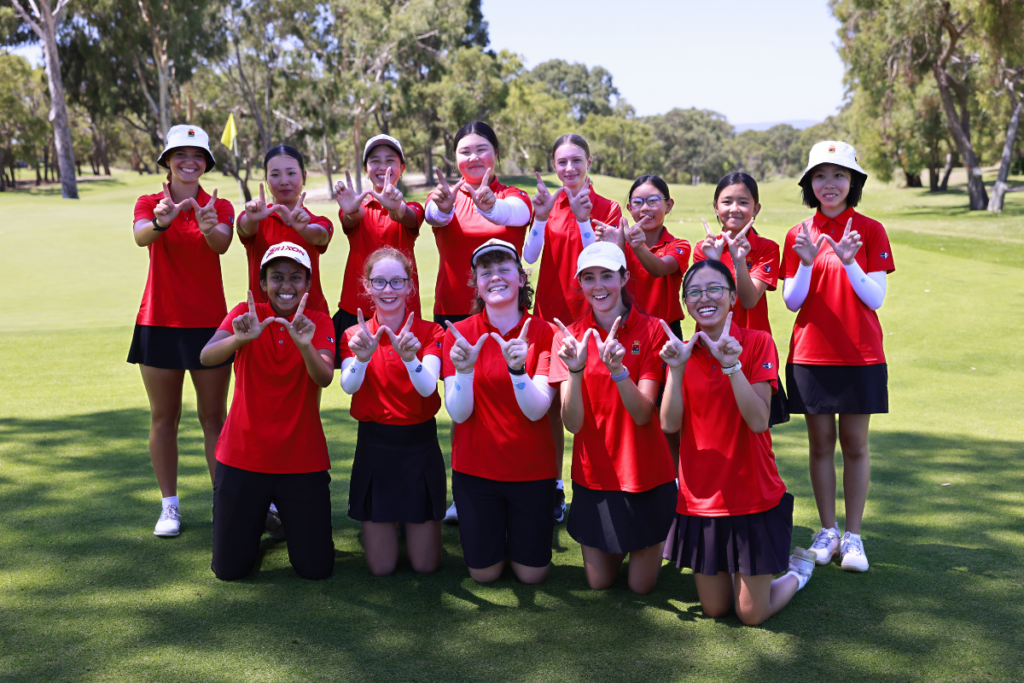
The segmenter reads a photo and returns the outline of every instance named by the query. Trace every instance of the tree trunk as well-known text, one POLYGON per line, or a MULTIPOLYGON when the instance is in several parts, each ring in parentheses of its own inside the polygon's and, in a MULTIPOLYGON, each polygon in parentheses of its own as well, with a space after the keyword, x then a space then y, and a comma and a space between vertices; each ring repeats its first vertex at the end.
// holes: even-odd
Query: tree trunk
POLYGON ((323 137, 324 159, 324 169, 327 181, 329 197, 331 199, 335 199, 334 187, 331 164, 330 149, 328 137, 326 132, 323 137))
POLYGON ((931 165, 928 166, 929 182, 929 191, 933 193, 938 192, 939 184, 939 170, 937 166, 931 165))
POLYGON ((361 136, 361 127, 362 121, 358 117, 353 120, 352 138, 354 153, 355 189, 357 194, 362 193, 361 185, 362 163, 361 136))
POLYGON ((951 173, 954 166, 953 161, 953 153, 947 153, 945 165, 939 187, 939 192, 946 192, 948 189, 948 184, 951 173))
POLYGON ((1017 100, 1008 127, 1006 139, 1001 157, 1001 163, 999 173, 993 189, 992 198, 988 206, 988 210, 997 213, 1002 212, 1004 196, 1008 188, 1007 180, 1011 166, 1012 154, 1017 134, 1021 113, 1024 108, 1024 100, 1017 100))
POLYGON ((988 198, 984 185, 981 170, 970 138, 969 111, 963 86, 956 82, 940 62, 933 64, 933 74, 937 82, 944 111, 948 130, 956 145, 967 173, 970 210, 983 210, 987 208, 988 198), (960 113, 957 112, 952 91, 956 86, 960 102, 960 113))
POLYGON ((919 188, 923 186, 921 178, 920 173, 912 174, 905 172, 906 184, 906 188, 919 188))

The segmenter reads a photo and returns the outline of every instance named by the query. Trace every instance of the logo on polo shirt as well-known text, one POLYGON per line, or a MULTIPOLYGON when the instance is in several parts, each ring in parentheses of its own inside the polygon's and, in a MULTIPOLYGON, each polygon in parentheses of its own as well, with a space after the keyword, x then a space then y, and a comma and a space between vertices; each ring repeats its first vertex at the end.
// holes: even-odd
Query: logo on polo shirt
POLYGON ((632 347, 632 354, 635 355, 639 355, 640 353, 640 341, 638 340, 634 340, 632 347))
POLYGON ((440 340, 435 342, 437 347, 437 348, 442 349, 443 347, 443 342, 440 340))
POLYGON ((187 136, 190 138, 196 137, 195 136, 195 130, 190 128, 187 132, 187 136))
POLYGON ((771 265, 764 265, 763 268, 763 270, 767 273, 771 271, 771 265))
POLYGON ((684 254, 684 250, 680 248, 677 247, 676 249, 677 253, 681 255, 684 254))
POLYGON ((331 344, 335 343, 335 339, 329 336, 328 335, 327 339, 331 344))
POLYGON ((751 267, 752 269, 753 264, 751 261, 747 261, 746 266, 747 264, 748 271, 751 267))
POLYGON ((880 257, 883 259, 887 259, 889 256, 888 252, 882 252, 881 254, 880 252, 880 257))
POLYGON ((765 369, 769 369, 770 370, 775 365, 771 362, 763 362, 762 365, 765 369))

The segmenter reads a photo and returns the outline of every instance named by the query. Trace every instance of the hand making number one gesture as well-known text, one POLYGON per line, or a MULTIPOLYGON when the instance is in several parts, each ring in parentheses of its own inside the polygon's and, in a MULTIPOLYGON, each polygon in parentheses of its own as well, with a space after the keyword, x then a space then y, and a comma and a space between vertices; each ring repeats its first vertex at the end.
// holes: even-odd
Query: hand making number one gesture
POLYGON ((214 189, 207 204, 199 209, 196 214, 197 221, 199 229, 204 235, 210 235, 220 221, 215 206, 217 198, 217 189, 214 189))
POLYGON ((537 184, 538 193, 532 199, 535 215, 535 219, 539 221, 546 221, 550 214, 559 195, 565 188, 561 187, 553 193, 549 192, 541 176, 540 172, 536 172, 537 184))
POLYGON ((858 231, 852 229, 852 217, 847 222, 844 233, 840 241, 836 242, 827 234, 822 235, 832 248, 836 255, 844 265, 851 265, 855 262, 855 258, 862 245, 862 241, 858 231))
POLYGON ((660 358, 664 361, 669 368, 676 369, 684 367, 690 357, 693 348, 700 337, 695 333, 688 341, 684 342, 675 335, 671 328, 664 320, 660 320, 660 324, 668 339, 659 353, 660 358))
POLYGON ((703 226, 707 235, 700 245, 706 258, 713 260, 721 260, 721 257, 726 247, 726 243, 724 237, 720 236, 715 236, 711 230, 706 220, 702 219, 703 226))
POLYGON ((450 214, 454 207, 454 203, 458 193, 466 182, 465 179, 460 179, 454 186, 450 186, 439 168, 435 167, 434 170, 439 182, 434 191, 432 198, 436 207, 441 213, 450 214))
POLYGON ((154 208, 154 213, 159 223, 160 227, 164 228, 169 227, 171 223, 178 215, 182 211, 195 210, 200 208, 197 202, 192 198, 187 198, 181 202, 175 203, 172 198, 169 185, 163 182, 163 192, 164 196, 154 208))
POLYGON ((708 335, 702 330, 697 333, 714 358, 725 368, 735 365, 743 349, 738 340, 730 335, 733 314, 731 310, 727 315, 722 333, 717 341, 712 341, 708 335))
POLYGON ((359 330, 350 339, 349 346, 358 361, 364 363, 368 363, 371 359, 373 354, 376 350, 383 335, 391 331, 387 326, 380 326, 376 333, 371 333, 361 310, 361 308, 357 308, 357 318, 359 330))
POLYGON ((242 314, 233 319, 232 324, 234 335, 240 342, 247 343, 257 339, 266 328, 275 322, 275 317, 269 317, 261 322, 256 311, 255 301, 251 290, 249 290, 247 299, 248 303, 248 312, 242 314))
POLYGON ((281 317, 274 318, 274 321, 285 327, 292 339, 298 347, 305 347, 311 344, 316 328, 315 323, 304 315, 304 309, 309 295, 307 291, 302 297, 291 321, 281 317))
POLYGON ((491 332, 490 335, 500 346, 508 367, 512 370, 521 370, 525 365, 529 343, 527 338, 530 321, 528 318, 523 325, 520 333, 516 338, 506 341, 497 332, 491 332))
POLYGON ((596 329, 593 330, 594 336, 599 354, 599 357, 612 375, 620 375, 625 369, 622 363, 625 356, 625 347, 616 339, 616 334, 621 322, 621 317, 617 317, 609 330, 606 338, 602 340, 600 332, 596 329))
POLYGON ((561 348, 556 352, 571 373, 579 373, 585 368, 586 364, 590 337, 594 334, 593 328, 587 329, 580 340, 576 339, 559 319, 555 318, 554 321, 564 335, 561 348))
POLYGON ((459 374, 467 375, 472 372, 483 345, 489 338, 488 334, 481 335, 475 344, 471 345, 450 320, 446 322, 456 341, 451 348, 450 357, 456 369, 459 374))
POLYGON ((411 362, 417 360, 417 355, 422 347, 420 340, 411 332, 411 329, 415 315, 415 312, 410 312, 405 323, 397 335, 388 326, 382 326, 381 329, 385 330, 389 337, 393 347, 398 353, 404 362, 411 362))

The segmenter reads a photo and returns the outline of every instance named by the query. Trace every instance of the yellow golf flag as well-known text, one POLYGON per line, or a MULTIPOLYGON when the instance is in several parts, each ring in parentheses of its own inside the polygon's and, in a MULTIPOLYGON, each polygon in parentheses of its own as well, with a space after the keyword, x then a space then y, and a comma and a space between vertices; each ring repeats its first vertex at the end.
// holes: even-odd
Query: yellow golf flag
POLYGON ((229 149, 231 149, 234 141, 237 136, 237 131, 233 116, 233 113, 230 113, 223 133, 221 139, 222 144, 229 149))

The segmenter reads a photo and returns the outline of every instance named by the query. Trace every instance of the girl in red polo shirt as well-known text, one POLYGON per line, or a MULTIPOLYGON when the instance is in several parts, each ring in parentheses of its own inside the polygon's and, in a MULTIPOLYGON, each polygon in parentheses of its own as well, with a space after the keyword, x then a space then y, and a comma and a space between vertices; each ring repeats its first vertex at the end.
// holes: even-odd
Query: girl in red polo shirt
POLYGON ((267 203, 263 184, 261 182, 259 197, 246 203, 244 212, 239 215, 237 229, 240 240, 246 249, 249 275, 249 288, 254 294, 258 303, 266 303, 267 297, 260 286, 260 262, 269 247, 285 241, 301 245, 309 254, 312 266, 312 281, 308 308, 331 315, 320 282, 319 256, 326 252, 335 228, 328 218, 315 215, 304 206, 306 173, 303 157, 299 151, 287 145, 281 145, 271 149, 264 157, 264 170, 274 203, 267 203))
POLYGON ((335 344, 331 320, 325 313, 305 309, 311 289, 311 262, 304 248, 285 241, 269 248, 261 261, 260 284, 270 303, 256 303, 252 293, 229 313, 202 352, 203 364, 216 365, 234 356, 236 384, 231 408, 217 447, 217 465, 215 485, 212 571, 222 580, 238 579, 250 573, 256 561, 269 504, 276 504, 287 540, 289 560, 301 578, 324 579, 333 573, 334 553, 331 524, 329 458, 319 411, 319 393, 333 381, 335 344))
POLYGON ((805 414, 810 446, 810 473, 822 528, 815 534, 811 547, 819 564, 827 564, 839 552, 844 570, 865 572, 869 567, 860 534, 869 481, 868 434, 871 414, 888 412, 887 371, 882 332, 876 311, 882 305, 886 291, 886 275, 895 269, 886 231, 880 223, 856 212, 867 176, 857 162, 854 147, 842 142, 825 140, 812 148, 807 169, 800 181, 805 205, 817 210, 815 215, 787 232, 782 264, 783 296, 788 308, 797 312, 786 369, 791 413, 805 414), (840 538, 836 517, 836 474, 834 459, 837 435, 842 448, 846 531, 840 538))
POLYGON ((556 471, 555 449, 547 416, 553 394, 548 382, 553 334, 550 324, 529 314, 532 293, 514 245, 501 240, 490 240, 475 250, 470 260, 475 285, 477 314, 450 326, 445 336, 442 374, 445 381, 445 405, 454 424, 452 436, 452 490, 458 506, 461 542, 470 575, 480 583, 498 580, 508 559, 519 581, 536 584, 546 579, 552 554, 551 547, 554 524, 551 512, 556 471))
POLYGON ((732 608, 744 624, 758 625, 783 608, 811 577, 814 555, 798 547, 790 558, 793 499, 778 474, 768 429, 770 396, 777 386, 777 352, 770 333, 734 325, 732 310, 737 300, 736 286, 729 268, 717 260, 697 261, 684 276, 683 294, 689 314, 696 321, 698 330, 685 344, 664 326, 669 338, 659 354, 669 368, 660 416, 667 428, 682 429, 678 474, 679 486, 676 514, 663 557, 692 570, 702 607, 709 617, 722 617, 732 608), (773 581, 772 575, 784 571, 788 574, 773 581))
POLYGON ((169 170, 162 192, 141 197, 136 201, 133 230, 137 246, 149 248, 149 271, 127 361, 139 365, 151 408, 150 455, 162 496, 162 511, 154 531, 155 536, 177 536, 181 530, 177 489, 177 433, 181 414, 184 373, 189 372, 196 391, 199 422, 202 426, 206 459, 213 480, 216 444, 225 419, 230 372, 229 358, 216 368, 205 368, 199 359, 200 352, 227 312, 219 257, 229 248, 235 212, 229 201, 205 193, 198 179, 216 164, 205 132, 196 126, 178 125, 168 130, 166 147, 156 162, 169 170))
POLYGON ((372 253, 365 263, 364 285, 375 312, 369 322, 363 319, 362 310, 357 308, 357 324, 346 331, 342 345, 341 384, 344 391, 352 395, 351 414, 359 423, 349 496, 348 516, 361 522, 367 562, 371 572, 378 577, 394 573, 399 557, 399 522, 405 522, 408 556, 415 571, 425 573, 435 572, 441 560, 441 527, 446 501, 446 468, 438 442, 435 416, 442 404, 436 386, 440 374, 443 331, 439 325, 419 319, 406 305, 414 294, 413 267, 403 253, 388 246, 372 253))
MULTIPOLYGON (((722 231, 721 235, 714 235, 705 222, 706 238, 695 247, 694 262, 709 259, 720 261, 733 273, 737 288, 737 304, 734 310, 734 322, 741 327, 771 332, 765 293, 776 289, 779 275, 780 251, 777 243, 758 234, 754 227, 754 221, 761 208, 757 183, 749 174, 738 172, 725 175, 716 186, 713 204, 722 231)), ((785 392, 780 381, 777 392, 772 394, 771 425, 787 422, 789 417, 785 392)))
POLYGON ((572 466, 573 500, 568 519, 568 533, 581 544, 587 581, 593 590, 610 588, 625 557, 629 554, 628 585, 635 593, 646 594, 654 590, 661 565, 662 546, 672 521, 676 493, 672 460, 667 443, 662 434, 655 405, 665 369, 658 354, 666 339, 657 319, 639 310, 624 291, 629 276, 623 251, 615 244, 600 241, 582 250, 577 263, 577 283, 591 308, 586 316, 567 328, 561 323, 552 348, 557 351, 549 382, 560 387, 562 419, 567 429, 575 435, 572 466))
POLYGON ((345 182, 339 181, 335 188, 335 197, 339 206, 339 216, 349 247, 341 295, 334 321, 339 344, 338 362, 345 348, 340 342, 346 330, 357 324, 357 309, 362 308, 365 315, 372 316, 373 304, 365 285, 364 266, 368 257, 383 246, 390 246, 402 252, 411 265, 412 284, 407 304, 408 310, 420 317, 419 283, 414 254, 414 245, 424 218, 424 210, 421 204, 405 200, 397 185, 406 168, 402 146, 397 139, 384 134, 371 137, 364 146, 363 165, 372 188, 357 194, 347 171, 345 182))

